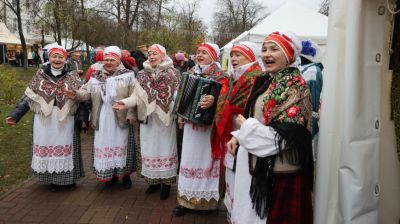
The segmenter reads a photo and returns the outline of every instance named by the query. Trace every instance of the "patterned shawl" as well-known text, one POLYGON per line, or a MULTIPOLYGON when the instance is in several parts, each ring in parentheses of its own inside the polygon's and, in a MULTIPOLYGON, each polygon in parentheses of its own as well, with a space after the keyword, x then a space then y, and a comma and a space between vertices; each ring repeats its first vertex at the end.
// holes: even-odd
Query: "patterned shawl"
POLYGON ((248 68, 238 80, 234 80, 232 76, 229 77, 228 87, 226 87, 221 92, 218 99, 217 107, 211 132, 211 137, 212 157, 215 159, 221 159, 222 162, 226 152, 226 144, 231 137, 232 125, 232 116, 236 114, 243 114, 244 110, 251 88, 256 77, 261 74, 261 69, 258 63, 256 63, 248 68), (228 88, 228 91, 224 90, 228 88))
POLYGON ((146 115, 148 116, 154 112, 157 114, 161 121, 163 121, 165 125, 169 125, 171 119, 172 105, 174 101, 174 95, 178 87, 179 80, 180 76, 180 72, 173 67, 172 60, 168 58, 161 63, 156 69, 151 68, 147 61, 143 64, 145 68, 139 72, 137 78, 138 84, 140 85, 139 89, 135 84, 135 90, 137 93, 136 95, 145 103, 146 107, 146 115))
POLYGON ((72 101, 67 99, 64 95, 64 91, 69 90, 77 90, 81 87, 82 83, 80 78, 75 71, 69 71, 65 65, 61 73, 58 77, 51 74, 50 64, 41 69, 40 68, 32 78, 25 92, 25 96, 26 94, 31 100, 31 107, 34 112, 43 114, 46 116, 50 115, 51 112, 54 105, 63 111, 63 115, 59 120, 63 120, 67 113, 69 112, 70 108, 65 108, 63 107, 68 104, 69 107, 73 106, 74 104, 72 101))
POLYGON ((313 174, 313 162, 311 140, 311 114, 312 108, 310 98, 310 93, 305 82, 297 68, 289 67, 279 72, 273 77, 267 75, 257 78, 245 109, 245 118, 254 114, 254 106, 258 97, 266 91, 267 93, 263 100, 263 109, 264 123, 272 128, 278 133, 276 137, 276 143, 279 154, 257 159, 254 165, 254 155, 249 154, 249 167, 252 178, 250 190, 250 195, 256 214, 262 218, 267 216, 272 204, 274 180, 274 172, 273 170, 276 159, 284 160, 293 165, 300 166, 303 173, 306 178, 305 181, 312 186, 313 174))
POLYGON ((109 77, 113 77, 118 76, 129 72, 133 72, 131 70, 119 67, 118 67, 119 69, 113 73, 111 74, 104 70, 104 68, 103 68, 92 73, 91 77, 96 79, 101 82, 105 82, 109 77))

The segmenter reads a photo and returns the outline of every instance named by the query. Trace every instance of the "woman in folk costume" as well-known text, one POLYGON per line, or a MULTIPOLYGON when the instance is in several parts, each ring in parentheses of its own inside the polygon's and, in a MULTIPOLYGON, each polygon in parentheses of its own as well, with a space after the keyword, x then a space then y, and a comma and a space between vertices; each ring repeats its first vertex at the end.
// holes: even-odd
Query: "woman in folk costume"
POLYGON ((234 175, 233 168, 235 157, 226 150, 226 144, 232 137, 230 133, 238 128, 233 126, 233 122, 237 114, 243 114, 246 103, 255 79, 258 76, 262 73, 261 68, 257 61, 258 51, 257 44, 246 41, 233 46, 230 52, 230 58, 233 69, 229 77, 229 91, 221 93, 218 99, 216 115, 215 115, 211 133, 211 138, 212 156, 221 160, 226 168, 225 173, 226 190, 225 193, 224 202, 227 208, 229 217, 232 209, 232 205, 234 201, 233 195, 234 189, 234 175))
POLYGON ((233 210, 232 211, 232 223, 244 224, 251 223, 271 223, 275 224, 284 223, 312 223, 313 219, 311 198, 312 194, 313 166, 311 139, 311 109, 310 92, 298 69, 291 66, 300 48, 295 36, 281 33, 275 32, 267 36, 262 46, 262 59, 266 69, 266 74, 256 78, 244 112, 245 118, 239 114, 234 122, 241 128, 231 133, 234 137, 228 142, 228 151, 237 156, 233 210), (241 145, 236 153, 237 144, 241 145))
POLYGON ((178 164, 176 138, 176 127, 173 118, 172 112, 174 101, 174 96, 177 90, 180 77, 179 71, 174 68, 172 59, 167 56, 165 48, 157 43, 148 48, 148 58, 143 64, 144 68, 138 74, 133 93, 129 98, 118 101, 113 107, 118 110, 128 108, 137 107, 138 115, 138 119, 144 123, 140 123, 140 142, 142 162, 142 167, 141 174, 145 177, 146 181, 150 186, 146 189, 146 194, 151 194, 162 188, 160 194, 160 199, 164 200, 169 197, 171 184, 175 183, 176 179, 178 164))
MULTIPOLYGON (((212 159, 210 139, 211 126, 198 126, 188 121, 184 126, 184 130, 180 166, 178 188, 178 196, 177 198, 178 204, 173 211, 175 215, 180 216, 184 215, 188 209, 197 210, 213 210, 217 209, 220 197, 219 190, 220 166, 220 161, 212 159)), ((201 74, 205 77, 220 82, 222 85, 221 93, 227 91, 228 87, 228 80, 221 69, 218 62, 219 56, 219 46, 209 43, 202 43, 198 48, 196 54, 196 59, 197 63, 191 71, 194 74, 201 74)), ((202 108, 210 108, 214 103, 214 96, 208 95, 201 99, 200 104, 202 108)), ((179 122, 183 122, 180 117, 179 122)))
POLYGON ((115 46, 109 46, 104 49, 104 60, 103 65, 100 70, 95 71, 92 75, 88 83, 76 92, 70 91, 65 94, 76 101, 82 101, 91 100, 92 104, 91 115, 91 123, 95 130, 94 136, 93 155, 93 167, 96 174, 96 179, 102 182, 106 182, 106 186, 110 186, 119 179, 123 179, 123 185, 127 188, 131 188, 132 183, 130 177, 134 169, 134 152, 133 137, 132 130, 129 125, 129 121, 133 120, 134 116, 131 110, 114 111, 112 107, 113 102, 128 97, 133 89, 134 74, 131 70, 125 69, 121 62, 121 50, 115 46))
POLYGON ((57 191, 61 189, 60 186, 67 186, 71 189, 73 189, 77 181, 84 176, 81 155, 79 128, 75 127, 74 117, 79 104, 64 97, 64 91, 69 90, 76 90, 80 88, 82 84, 78 74, 74 71, 69 71, 65 63, 67 58, 67 52, 63 47, 55 44, 49 50, 49 62, 36 72, 29 84, 21 100, 16 107, 6 119, 6 123, 12 125, 16 124, 29 109, 34 110, 33 127, 33 143, 32 164, 33 174, 39 178, 39 181, 50 185, 50 191, 57 191))
POLYGON ((302 50, 300 56, 301 63, 299 67, 302 75, 306 82, 311 94, 312 110, 312 128, 313 148, 314 162, 317 157, 318 137, 319 127, 318 121, 319 119, 318 110, 320 106, 321 95, 323 84, 323 77, 322 73, 324 68, 321 62, 321 51, 316 43, 310 40, 302 40, 302 50))

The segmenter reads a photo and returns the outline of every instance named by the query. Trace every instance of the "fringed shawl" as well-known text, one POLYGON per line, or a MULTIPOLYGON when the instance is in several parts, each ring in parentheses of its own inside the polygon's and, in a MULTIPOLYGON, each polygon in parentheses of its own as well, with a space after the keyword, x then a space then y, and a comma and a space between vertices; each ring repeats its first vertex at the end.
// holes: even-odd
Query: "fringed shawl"
POLYGON ((174 95, 178 87, 180 75, 180 72, 173 67, 172 59, 168 58, 154 69, 149 65, 147 61, 143 64, 145 68, 139 72, 137 78, 137 84, 135 85, 134 94, 140 99, 140 103, 138 105, 138 115, 140 120, 145 120, 145 117, 153 113, 155 113, 162 122, 167 126, 171 123, 172 117, 172 106, 174 102, 174 95))
POLYGON ((67 115, 75 112, 77 108, 77 104, 73 101, 66 98, 64 94, 65 90, 77 90, 81 87, 82 83, 80 78, 75 71, 69 71, 65 65, 61 74, 57 77, 52 75, 50 67, 50 64, 40 69, 36 73, 32 78, 26 90, 25 89, 25 94, 30 100, 30 106, 32 110, 36 113, 43 114, 44 116, 48 116, 52 113, 53 106, 59 107, 60 111, 58 119, 59 121, 63 121, 67 115))
POLYGON ((250 195, 255 211, 260 218, 266 217, 272 204, 274 180, 274 166, 276 158, 293 165, 300 166, 302 172, 310 185, 310 189, 312 189, 313 172, 313 163, 310 124, 311 118, 311 107, 310 94, 305 82, 301 76, 297 68, 289 67, 277 73, 274 77, 267 75, 257 78, 245 109, 245 118, 254 115, 253 108, 258 97, 267 90, 266 96, 263 100, 263 104, 264 124, 273 128, 277 132, 276 141, 276 145, 278 149, 278 154, 262 158, 257 157, 256 164, 253 164, 254 155, 249 154, 249 169, 252 176, 252 180, 250 190, 250 195))
POLYGON ((104 98, 111 98, 108 100, 113 100, 117 95, 118 89, 125 88, 133 86, 134 75, 132 71, 123 67, 122 62, 117 68, 116 72, 110 73, 105 70, 103 65, 100 70, 96 70, 96 71, 92 73, 91 78, 87 85, 87 89, 88 93, 100 93, 104 98), (110 87, 108 89, 106 85, 110 87), (107 96, 108 93, 108 97, 107 96))
POLYGON ((250 94, 251 88, 256 77, 261 74, 261 69, 257 62, 255 64, 248 68, 238 80, 234 80, 232 76, 229 79, 228 87, 228 91, 225 90, 220 93, 217 104, 217 107, 211 132, 211 139, 212 155, 214 159, 221 159, 222 162, 226 152, 226 144, 231 137, 232 125, 232 116, 236 114, 243 114, 245 105, 250 94))

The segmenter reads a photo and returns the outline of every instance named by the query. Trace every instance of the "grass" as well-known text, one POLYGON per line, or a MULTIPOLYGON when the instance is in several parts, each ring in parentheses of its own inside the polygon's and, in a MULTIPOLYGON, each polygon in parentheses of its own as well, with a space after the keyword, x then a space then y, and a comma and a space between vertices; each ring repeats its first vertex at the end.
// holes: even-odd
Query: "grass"
MULTIPOLYGON (((14 107, 16 105, 5 105, 2 99, 0 99, 0 196, 10 189, 32 176, 30 167, 31 159, 32 129, 32 113, 28 112, 20 121, 16 126, 10 126, 5 123, 5 119, 14 107)), ((21 68, 17 68, 9 67, 8 69, 15 71, 15 75, 17 79, 22 81, 27 84, 36 70, 36 68, 30 68, 26 71, 21 68)), ((15 90, 18 95, 22 96, 25 88, 19 88, 15 90)))
POLYGON ((30 112, 23 117, 17 125, 11 126, 5 124, 5 118, 14 107, 8 106, 0 106, 0 182, 0 195, 4 193, 16 185, 22 182, 31 176, 31 170, 30 166, 31 160, 32 130, 32 113, 30 112))

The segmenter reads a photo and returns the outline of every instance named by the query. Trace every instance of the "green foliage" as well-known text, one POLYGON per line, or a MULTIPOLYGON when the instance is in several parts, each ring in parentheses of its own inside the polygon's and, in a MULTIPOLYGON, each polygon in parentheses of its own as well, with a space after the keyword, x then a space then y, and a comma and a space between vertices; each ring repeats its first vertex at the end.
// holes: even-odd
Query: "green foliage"
POLYGON ((10 189, 14 186, 22 182, 31 176, 31 170, 30 166, 31 156, 32 134, 32 113, 28 113, 21 119, 17 125, 13 126, 6 125, 4 118, 10 113, 12 107, 8 106, 0 106, 0 182, 0 195, 10 189))
POLYGON ((22 81, 18 79, 16 70, 4 65, 0 65, 0 104, 15 104, 16 102, 21 96, 25 87, 26 87, 26 82, 22 81))

